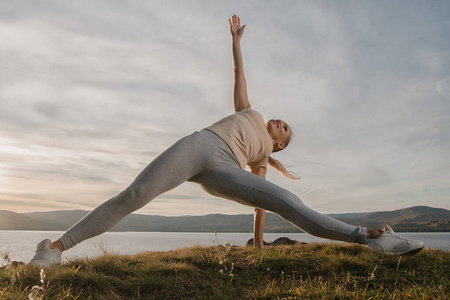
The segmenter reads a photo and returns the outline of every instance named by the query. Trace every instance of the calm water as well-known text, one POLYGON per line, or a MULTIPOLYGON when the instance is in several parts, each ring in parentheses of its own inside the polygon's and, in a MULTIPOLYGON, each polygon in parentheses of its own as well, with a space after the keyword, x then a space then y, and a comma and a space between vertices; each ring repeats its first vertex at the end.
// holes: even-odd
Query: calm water
MULTIPOLYGON (((64 260, 82 257, 95 257, 103 254, 102 248, 106 250, 110 253, 115 253, 124 255, 133 254, 148 251, 167 251, 185 247, 189 247, 197 245, 208 246, 212 246, 228 242, 232 245, 244 246, 248 239, 252 238, 252 233, 218 233, 217 236, 213 233, 173 233, 141 232, 108 232, 97 237, 88 240, 63 253, 64 260)), ((63 233, 58 231, 0 231, 0 254, 8 250, 11 260, 28 262, 33 257, 37 244, 44 238, 56 239, 63 233)), ((438 233, 402 233, 406 238, 423 240, 427 248, 440 249, 450 251, 450 233, 446 232, 440 232, 438 233)), ((265 241, 271 242, 280 237, 287 237, 302 242, 332 242, 332 241, 315 237, 304 233, 267 233, 263 236, 265 241)), ((0 256, 0 265, 4 264, 3 258, 0 256)))

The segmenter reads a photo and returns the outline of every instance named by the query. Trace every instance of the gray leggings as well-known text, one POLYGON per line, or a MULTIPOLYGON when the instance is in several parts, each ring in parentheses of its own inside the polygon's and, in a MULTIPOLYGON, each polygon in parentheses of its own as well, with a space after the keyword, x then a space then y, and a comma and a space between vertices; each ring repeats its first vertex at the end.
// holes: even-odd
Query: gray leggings
POLYGON ((276 213, 309 234, 324 238, 349 242, 364 243, 368 229, 347 224, 319 213, 305 206, 301 200, 294 194, 256 175, 241 169, 238 160, 225 142, 215 134, 207 130, 194 133, 180 140, 160 155, 143 170, 129 187, 119 194, 97 207, 61 236, 60 240, 66 250, 87 239, 98 235, 110 229, 126 216, 144 206, 157 196, 176 187, 186 181, 197 182, 210 194, 227 199, 249 206, 261 208, 276 213))

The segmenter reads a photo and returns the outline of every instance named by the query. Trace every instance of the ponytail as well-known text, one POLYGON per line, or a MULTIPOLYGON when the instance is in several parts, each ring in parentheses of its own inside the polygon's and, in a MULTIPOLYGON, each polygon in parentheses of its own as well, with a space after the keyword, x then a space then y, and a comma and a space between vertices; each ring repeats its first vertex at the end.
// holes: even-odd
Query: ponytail
POLYGON ((268 160, 268 164, 278 172, 282 174, 284 176, 290 179, 297 180, 301 178, 299 177, 298 177, 293 173, 287 170, 284 166, 280 161, 269 156, 268 160))
MULTIPOLYGON (((293 180, 298 180, 301 178, 299 177, 298 177, 293 173, 287 170, 282 163, 278 160, 273 158, 274 157, 269 156, 268 159, 268 164, 274 169, 285 177, 286 177, 293 180)), ((293 133, 291 129, 291 134, 284 140, 284 144, 283 148, 277 148, 272 152, 276 152, 280 151, 288 146, 292 138, 293 133)))

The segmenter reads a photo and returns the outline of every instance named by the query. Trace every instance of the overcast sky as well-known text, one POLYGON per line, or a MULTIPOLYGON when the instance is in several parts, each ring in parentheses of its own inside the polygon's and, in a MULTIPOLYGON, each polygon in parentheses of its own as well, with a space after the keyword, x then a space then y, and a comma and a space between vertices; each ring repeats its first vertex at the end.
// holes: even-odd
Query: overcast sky
MULTIPOLYGON (((160 153, 180 138, 205 127, 233 112, 231 52, 228 18, 236 12, 247 26, 242 44, 249 97, 253 108, 261 112, 265 119, 280 118, 289 122, 296 134, 289 148, 274 155, 303 179, 296 181, 287 180, 270 170, 267 179, 295 192, 309 207, 325 213, 382 211, 421 205, 450 209, 450 1, 185 1, 0 1, 0 209, 21 212, 78 209, 90 210, 126 188, 140 171, 160 153)), ((193 183, 186 183, 156 199, 137 213, 165 215, 188 215, 253 213, 251 208, 210 196, 193 183)))

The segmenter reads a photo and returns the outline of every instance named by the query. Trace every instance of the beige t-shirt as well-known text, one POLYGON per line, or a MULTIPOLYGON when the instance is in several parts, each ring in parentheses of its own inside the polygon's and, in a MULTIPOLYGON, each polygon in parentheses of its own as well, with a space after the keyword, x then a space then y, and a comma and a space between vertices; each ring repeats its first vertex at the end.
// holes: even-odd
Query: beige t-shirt
POLYGON ((273 148, 273 142, 268 132, 263 118, 260 113, 250 108, 235 113, 221 120, 206 128, 216 134, 224 140, 236 156, 243 170, 247 165, 251 168, 265 167, 268 163, 268 158, 272 152, 273 148))

